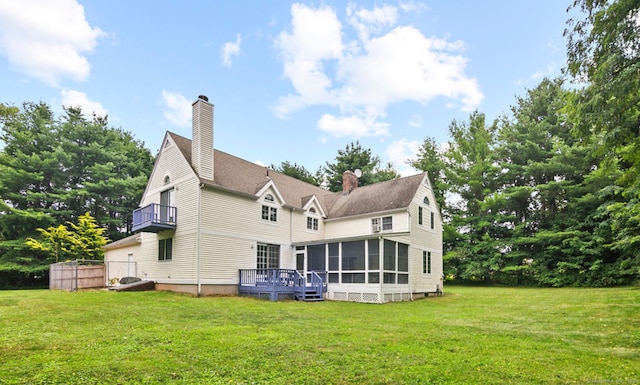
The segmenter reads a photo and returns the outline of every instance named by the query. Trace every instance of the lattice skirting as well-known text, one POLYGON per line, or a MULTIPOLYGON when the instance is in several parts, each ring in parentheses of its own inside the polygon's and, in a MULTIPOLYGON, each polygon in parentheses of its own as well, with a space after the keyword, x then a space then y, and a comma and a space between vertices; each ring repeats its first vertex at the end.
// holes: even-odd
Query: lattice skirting
POLYGON ((407 301, 411 300, 411 294, 409 293, 385 293, 384 296, 384 302, 394 302, 407 301))
POLYGON ((331 292, 329 298, 329 299, 339 301, 363 302, 372 303, 380 303, 379 293, 355 292, 331 292))

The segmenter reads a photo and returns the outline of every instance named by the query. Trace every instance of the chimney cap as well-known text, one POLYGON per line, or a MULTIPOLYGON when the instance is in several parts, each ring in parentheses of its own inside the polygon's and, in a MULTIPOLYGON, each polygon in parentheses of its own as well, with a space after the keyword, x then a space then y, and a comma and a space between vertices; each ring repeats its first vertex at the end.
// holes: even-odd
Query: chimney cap
POLYGON ((203 100, 207 102, 209 101, 208 97, 204 95, 199 95, 198 98, 199 99, 203 100))

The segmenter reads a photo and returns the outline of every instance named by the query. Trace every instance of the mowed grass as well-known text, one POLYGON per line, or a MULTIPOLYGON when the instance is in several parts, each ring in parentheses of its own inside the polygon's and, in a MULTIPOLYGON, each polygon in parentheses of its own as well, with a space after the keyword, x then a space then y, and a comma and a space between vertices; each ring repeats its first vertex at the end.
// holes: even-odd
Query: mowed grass
POLYGON ((445 296, 410 302, 380 305, 337 302, 305 303, 290 301, 279 302, 233 297, 196 298, 173 293, 153 292, 121 293, 98 291, 72 293, 57 291, 0 291, 0 384, 436 384, 640 384, 640 288, 578 289, 556 289, 461 287, 448 286, 445 296))

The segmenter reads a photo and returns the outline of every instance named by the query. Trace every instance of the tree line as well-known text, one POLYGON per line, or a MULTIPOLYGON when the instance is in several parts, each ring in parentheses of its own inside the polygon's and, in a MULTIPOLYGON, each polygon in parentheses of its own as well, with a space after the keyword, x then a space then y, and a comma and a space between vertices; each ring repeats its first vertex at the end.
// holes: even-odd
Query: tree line
MULTIPOLYGON (((451 279, 487 283, 550 286, 600 286, 632 284, 640 281, 640 12, 637 0, 574 0, 568 8, 581 17, 568 19, 566 31, 568 64, 561 79, 546 79, 516 99, 509 114, 491 120, 477 110, 465 121, 452 121, 449 127, 449 142, 443 145, 430 138, 425 139, 412 166, 429 174, 445 221, 444 242, 446 276, 451 279)), ((368 167, 376 181, 397 177, 393 169, 377 174, 381 162, 374 156, 370 164, 359 163, 362 154, 371 154, 352 144, 340 152, 336 163, 327 163, 323 170, 335 181, 328 187, 337 192, 337 175, 347 169, 368 167)))
POLYGON ((103 231, 99 231, 100 238, 116 240, 131 232, 132 212, 138 206, 155 158, 142 142, 135 140, 131 133, 110 127, 106 117, 85 118, 80 108, 66 107, 61 117, 57 117, 46 103, 26 102, 20 108, 0 103, 0 139, 3 146, 0 151, 0 287, 16 287, 34 285, 47 285, 48 264, 55 261, 53 255, 65 258, 95 258, 95 253, 87 251, 87 243, 102 242, 94 237, 81 236, 86 242, 79 244, 74 234, 84 233, 74 226, 92 227, 93 220, 103 231), (59 251, 53 254, 47 245, 54 239, 59 251), (67 230, 66 224, 70 225, 73 230, 67 230))
MULTIPOLYGON (((491 119, 476 110, 466 120, 450 122, 448 143, 442 144, 427 136, 411 166, 429 174, 445 224, 444 229, 445 268, 447 279, 516 285, 562 286, 605 286, 637 283, 640 277, 640 41, 640 18, 636 0, 575 0, 569 7, 584 17, 567 21, 568 66, 562 78, 546 79, 516 98, 509 114, 491 119)), ((129 132, 109 126, 106 117, 85 118, 79 108, 65 108, 62 116, 56 118, 48 104, 24 103, 21 108, 0 103, 0 275, 0 287, 24 286, 46 275, 52 254, 32 249, 35 243, 64 231, 59 225, 94 221, 101 235, 115 241, 131 233, 132 212, 138 206, 154 161, 152 153, 129 132)), ((399 177, 397 170, 357 142, 350 143, 313 174, 298 164, 285 161, 271 168, 333 191, 341 191, 342 172, 358 168, 364 171, 359 183, 365 185, 399 177)), ((61 244, 73 245, 71 254, 83 253, 72 235, 61 244)))

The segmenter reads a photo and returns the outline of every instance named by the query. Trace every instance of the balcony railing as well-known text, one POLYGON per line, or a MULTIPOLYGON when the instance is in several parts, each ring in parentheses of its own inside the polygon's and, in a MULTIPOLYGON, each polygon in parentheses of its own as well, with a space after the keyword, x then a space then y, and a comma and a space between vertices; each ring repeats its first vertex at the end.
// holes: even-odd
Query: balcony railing
POLYGON ((133 212, 133 222, 132 229, 135 233, 139 231, 156 233, 162 231, 176 228, 177 222, 177 212, 176 207, 153 203, 138 209, 133 212))

